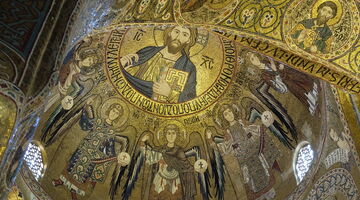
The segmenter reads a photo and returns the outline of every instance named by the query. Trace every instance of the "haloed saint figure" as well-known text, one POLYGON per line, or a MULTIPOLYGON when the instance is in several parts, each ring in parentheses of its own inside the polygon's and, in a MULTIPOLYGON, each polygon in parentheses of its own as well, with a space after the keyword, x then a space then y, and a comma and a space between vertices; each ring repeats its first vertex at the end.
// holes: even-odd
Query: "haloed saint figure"
POLYGON ((312 53, 327 53, 331 51, 331 47, 333 39, 333 34, 328 24, 329 20, 333 19, 337 15, 338 9, 337 5, 331 1, 325 1, 318 6, 317 10, 317 14, 316 18, 308 19, 303 20, 292 29, 291 35, 297 45, 301 48, 312 53))
MULTIPOLYGON (((82 117, 79 123, 82 131, 90 131, 81 141, 74 153, 73 153, 59 178, 52 181, 54 186, 65 186, 71 191, 71 200, 78 200, 77 195, 85 196, 85 194, 89 187, 93 189, 98 182, 103 183, 110 169, 111 165, 115 159, 108 159, 111 158, 119 157, 121 152, 125 152, 128 145, 128 139, 124 136, 114 130, 114 125, 120 121, 124 111, 123 107, 119 103, 114 103, 105 110, 105 115, 104 119, 99 119, 90 116, 96 116, 90 112, 94 109, 85 109, 88 111, 83 113, 82 117)), ((121 159, 117 159, 118 163, 121 164, 121 159)))
POLYGON ((187 158, 184 149, 175 143, 179 137, 180 131, 178 126, 174 124, 169 124, 164 128, 163 137, 165 136, 166 144, 160 147, 144 148, 146 141, 150 138, 146 134, 142 139, 142 145, 146 152, 146 163, 152 165, 157 165, 158 170, 153 172, 154 175, 152 181, 149 194, 149 200, 167 199, 172 200, 193 200, 196 194, 196 188, 194 170, 193 166, 187 158))
POLYGON ((197 29, 179 26, 175 26, 169 27, 164 31, 164 46, 148 46, 134 53, 123 56, 120 60, 123 70, 123 72, 129 83, 138 91, 149 98, 157 101, 171 103, 177 103, 190 100, 196 97, 196 68, 189 58, 189 51, 192 46, 195 45, 197 36, 197 29))

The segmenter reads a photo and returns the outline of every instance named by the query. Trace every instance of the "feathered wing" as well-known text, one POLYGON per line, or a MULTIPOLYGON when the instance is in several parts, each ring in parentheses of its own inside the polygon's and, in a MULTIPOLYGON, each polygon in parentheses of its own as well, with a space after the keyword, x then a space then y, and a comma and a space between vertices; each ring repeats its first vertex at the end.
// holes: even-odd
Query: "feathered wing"
POLYGON ((122 196, 123 200, 128 200, 131 195, 133 189, 140 173, 142 166, 144 165, 145 157, 142 151, 137 151, 134 157, 132 157, 129 168, 128 169, 128 173, 127 177, 126 182, 123 188, 124 190, 122 194, 122 196))
POLYGON ((287 128, 290 132, 294 140, 297 141, 297 131, 292 119, 287 112, 287 110, 283 107, 279 101, 275 99, 275 97, 271 94, 268 92, 270 86, 268 85, 265 82, 261 84, 261 86, 256 89, 252 90, 253 94, 264 104, 274 113, 287 128))
POLYGON ((83 107, 85 104, 85 102, 83 102, 78 104, 71 110, 66 110, 62 109, 59 114, 58 117, 60 119, 54 119, 57 121, 53 123, 55 123, 61 119, 61 123, 57 124, 55 129, 53 130, 49 130, 49 132, 45 135, 43 139, 42 139, 45 144, 45 146, 49 146, 50 145, 65 132, 70 128, 76 123, 78 122, 81 117, 83 109, 83 107))
MULTIPOLYGON (((74 113, 69 111, 62 108, 60 103, 58 106, 60 110, 51 122, 49 122, 42 135, 41 140, 47 145, 52 144, 57 137, 57 133, 62 132, 58 130, 68 122, 63 118, 68 118, 73 119, 74 113), (52 131, 53 127, 62 119, 61 123, 56 126, 56 131, 52 131), (47 138, 49 134, 50 139, 47 138)), ((95 81, 91 77, 87 77, 87 78, 73 80, 72 85, 74 88, 74 92, 70 95, 74 98, 75 102, 74 108, 82 107, 88 95, 91 91, 95 85, 95 81)), ((86 48, 89 48, 92 42, 92 38, 88 37, 86 41, 82 41, 78 44, 74 46, 66 56, 62 64, 70 63, 74 58, 79 59, 79 51, 86 48)), ((78 119, 78 115, 76 118, 78 119)), ((74 109, 77 110, 79 109, 74 109)), ((70 127, 72 126, 67 126, 70 127)))
MULTIPOLYGON (((111 183, 109 191, 110 198, 113 200, 114 199, 121 182, 122 178, 123 177, 128 166, 123 166, 117 165, 113 172, 112 177, 111 183)), ((136 135, 137 133, 136 128, 130 125, 131 126, 127 126, 124 130, 119 131, 119 135, 116 136, 120 137, 125 138, 126 142, 126 147, 125 145, 124 151, 129 153, 134 147, 134 144, 136 140, 136 135)), ((131 159, 130 165, 132 164, 132 160, 131 159)))
MULTIPOLYGON (((50 139, 47 138, 51 138, 55 137, 51 134, 53 133, 52 130, 56 123, 67 113, 68 113, 68 110, 67 110, 60 108, 60 111, 57 113, 53 113, 50 115, 55 115, 51 120, 51 118, 47 120, 43 129, 42 128, 42 132, 41 141, 45 143, 46 145, 50 139)), ((56 112, 55 110, 54 112, 56 112)), ((63 123, 65 123, 64 121, 63 123)))
MULTIPOLYGON (((200 133, 196 132, 192 132, 189 137, 194 142, 191 142, 191 145, 196 145, 191 147, 186 151, 185 150, 185 155, 187 158, 192 157, 194 157, 196 161, 197 160, 202 159, 207 160, 206 152, 204 143, 202 138, 201 137, 200 133)), ((197 172, 198 182, 200 186, 200 191, 204 200, 208 200, 212 198, 212 196, 210 192, 210 186, 211 188, 210 182, 210 178, 209 169, 208 167, 204 173, 198 173, 197 172)))
MULTIPOLYGON (((294 149, 294 148, 291 142, 293 141, 287 136, 287 132, 282 128, 279 122, 275 121, 267 128, 278 138, 278 140, 281 142, 288 148, 290 149, 294 149)), ((262 120, 261 119, 261 115, 259 111, 259 110, 256 109, 258 108, 250 107, 250 113, 248 121, 251 123, 253 123, 258 119, 262 120)))
POLYGON ((75 104, 73 105, 72 109, 68 110, 61 108, 60 112, 56 114, 56 117, 50 122, 48 126, 45 130, 41 140, 45 143, 46 147, 50 145, 65 132, 75 124, 81 117, 84 106, 87 105, 87 100, 89 97, 87 94, 90 92, 94 84, 92 80, 88 79, 90 80, 85 81, 87 82, 87 87, 80 87, 80 90, 78 91, 78 95, 76 98, 75 104), (56 126, 54 130, 53 129, 54 126, 56 126))
MULTIPOLYGON (((136 181, 138 180, 141 170, 145 163, 145 159, 146 159, 144 151, 141 148, 140 143, 140 139, 136 139, 136 144, 132 150, 131 156, 132 154, 132 156, 128 170, 127 178, 124 186, 123 187, 122 199, 124 200, 128 200, 130 197, 133 189, 134 189, 136 181)), ((149 134, 149 132, 144 132, 139 138, 146 134, 149 134)), ((152 134, 151 131, 150 134, 152 134)), ((147 146, 144 147, 147 148, 147 146)))
POLYGON ((218 200, 222 200, 224 199, 225 185, 225 164, 221 155, 219 151, 216 147, 212 147, 212 145, 209 145, 210 160, 211 164, 212 174, 215 180, 214 182, 215 184, 215 188, 216 192, 215 196, 216 196, 218 200))
POLYGON ((121 166, 117 165, 113 172, 111 182, 109 191, 109 195, 111 200, 114 200, 115 196, 117 192, 118 187, 120 186, 121 180, 121 179, 124 175, 127 168, 127 166, 121 166))
POLYGON ((78 122, 81 117, 82 113, 82 108, 80 108, 73 112, 66 112, 66 116, 64 120, 63 120, 56 126, 55 130, 51 131, 48 138, 44 138, 45 147, 50 145, 65 132, 78 122))

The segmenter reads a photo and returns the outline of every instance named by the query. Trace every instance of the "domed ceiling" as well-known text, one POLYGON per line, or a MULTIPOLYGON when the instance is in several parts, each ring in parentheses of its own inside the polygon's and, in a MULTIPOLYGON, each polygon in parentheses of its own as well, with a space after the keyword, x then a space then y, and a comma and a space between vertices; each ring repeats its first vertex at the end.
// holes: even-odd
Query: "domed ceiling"
MULTIPOLYGON (((290 1, 242 1, 144 1, 118 2, 112 9, 118 9, 111 24, 98 29, 70 47, 59 68, 58 79, 50 90, 34 139, 34 151, 43 152, 44 171, 38 178, 38 187, 27 186, 35 196, 41 193, 43 199, 206 199, 358 199, 359 160, 350 130, 358 126, 348 125, 340 102, 344 90, 358 94, 357 77, 358 70, 352 67, 357 61, 354 55, 358 35, 359 15, 356 1, 290 1), (302 15, 297 9, 309 12, 302 15), (343 88, 338 90, 331 83, 343 88)), ((29 170, 23 169, 21 175, 24 183, 35 182, 29 175, 29 170)), ((359 103, 354 95, 355 105, 359 103)))

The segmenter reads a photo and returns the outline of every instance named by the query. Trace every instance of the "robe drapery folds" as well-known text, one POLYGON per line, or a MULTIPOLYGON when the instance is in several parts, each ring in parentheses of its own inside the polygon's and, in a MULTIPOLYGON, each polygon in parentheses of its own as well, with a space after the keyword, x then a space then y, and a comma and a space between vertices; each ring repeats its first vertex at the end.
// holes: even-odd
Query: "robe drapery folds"
MULTIPOLYGON (((158 170, 155 174, 152 183, 150 191, 150 199, 157 199, 161 197, 166 195, 175 196, 182 200, 192 200, 196 194, 196 187, 194 169, 188 159, 186 158, 184 149, 178 146, 171 147, 164 146, 151 148, 147 146, 144 150, 146 157, 146 163, 151 165, 154 164, 158 165, 158 170)), ((173 199, 178 199, 176 198, 170 198, 173 199)))
MULTIPOLYGON (((89 133, 83 139, 71 157, 66 168, 64 169, 60 178, 68 188, 74 190, 81 195, 85 195, 85 191, 89 183, 103 182, 109 170, 109 168, 112 162, 95 162, 97 161, 115 157, 118 153, 115 149, 115 140, 116 134, 110 131, 111 126, 102 120, 99 124, 94 125, 94 129, 89 127, 90 123, 92 125, 86 118, 82 117, 80 123, 82 130, 87 130, 91 129, 89 133)), ((119 144, 123 147, 126 144, 119 144)))
POLYGON ((265 131, 256 125, 252 125, 245 127, 240 120, 228 128, 228 137, 222 142, 218 142, 219 150, 224 154, 231 154, 236 157, 242 169, 245 178, 250 187, 253 192, 259 192, 266 188, 270 183, 270 175, 269 170, 273 165, 276 160, 280 155, 280 151, 276 147, 270 137, 266 135, 265 131))
MULTIPOLYGON (((143 72, 137 72, 133 75, 125 70, 123 66, 121 67, 124 75, 129 83, 138 91, 144 95, 149 98, 153 97, 153 89, 154 80, 145 80, 140 76, 144 74, 155 73, 160 73, 158 72, 148 72, 147 70, 157 69, 152 67, 148 66, 148 61, 161 51, 164 47, 160 47, 150 46, 142 49, 135 53, 139 56, 138 62, 133 62, 133 64, 130 68, 134 67, 139 66, 139 70, 143 72), (136 75, 140 75, 139 77, 136 75)), ((192 99, 196 97, 196 68, 184 51, 183 51, 181 56, 175 63, 173 67, 174 69, 186 72, 188 73, 187 81, 183 90, 178 96, 178 99, 175 100, 176 103, 184 102, 192 99)))

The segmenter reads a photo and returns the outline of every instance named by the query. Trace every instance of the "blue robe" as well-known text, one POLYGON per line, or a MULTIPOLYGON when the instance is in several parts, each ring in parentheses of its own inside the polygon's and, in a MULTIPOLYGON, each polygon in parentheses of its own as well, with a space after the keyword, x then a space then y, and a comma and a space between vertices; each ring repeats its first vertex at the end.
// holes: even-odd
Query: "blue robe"
POLYGON ((81 142, 78 147, 72 155, 70 159, 66 170, 68 174, 66 176, 71 182, 80 188, 84 189, 82 184, 84 184, 90 177, 92 182, 103 182, 109 169, 111 162, 106 162, 97 164, 92 161, 114 157, 116 156, 115 145, 115 134, 110 134, 108 130, 112 127, 105 122, 100 123, 95 129, 93 122, 94 120, 86 118, 86 114, 82 116, 82 117, 79 123, 82 130, 86 131, 90 131, 81 142))
MULTIPOLYGON (((187 101, 192 99, 196 97, 196 68, 184 51, 182 51, 182 55, 175 63, 173 68, 179 70, 184 71, 189 73, 188 78, 183 91, 180 93, 178 101, 179 103, 187 101)), ((125 77, 132 86, 138 91, 149 98, 152 98, 153 94, 152 88, 154 83, 151 81, 146 81, 138 78, 132 75, 126 71, 123 67, 127 66, 122 66, 121 68, 125 77)), ((140 50, 136 53, 139 57, 138 62, 133 62, 133 66, 141 65, 145 63, 158 53, 158 52, 164 48, 164 46, 162 47, 149 46, 140 50)))

